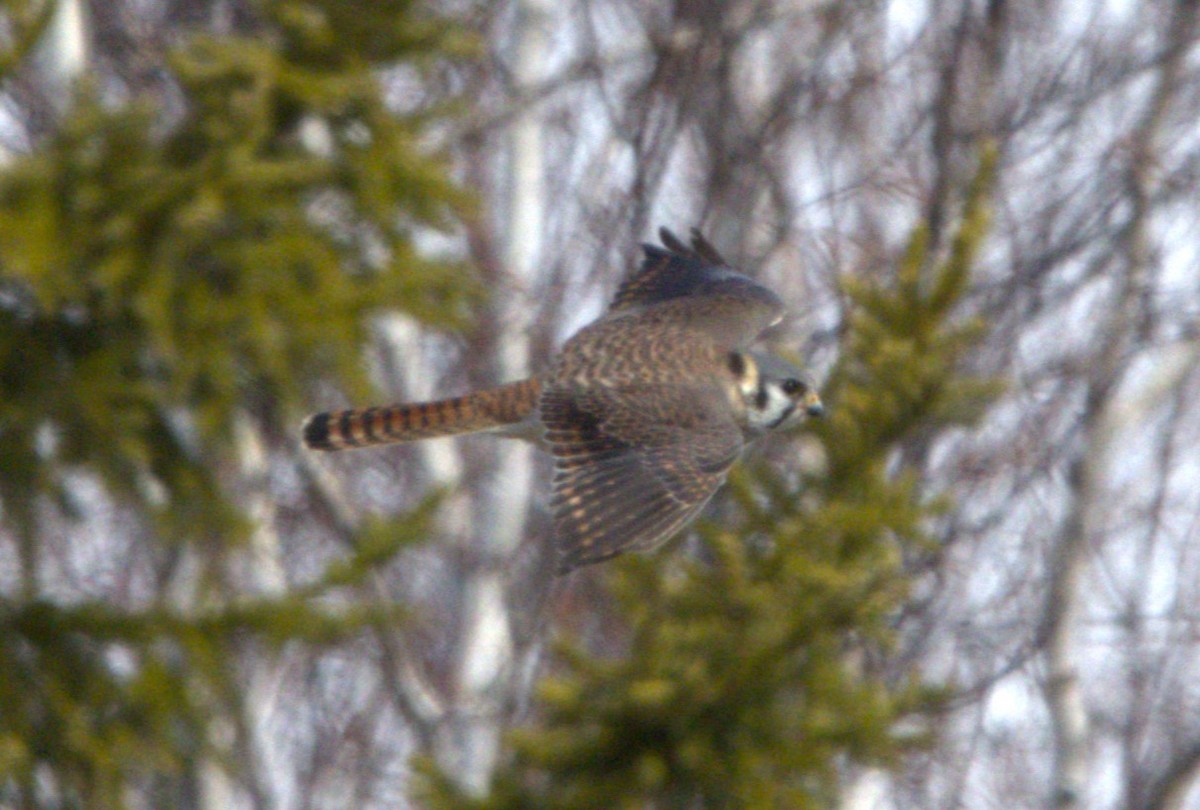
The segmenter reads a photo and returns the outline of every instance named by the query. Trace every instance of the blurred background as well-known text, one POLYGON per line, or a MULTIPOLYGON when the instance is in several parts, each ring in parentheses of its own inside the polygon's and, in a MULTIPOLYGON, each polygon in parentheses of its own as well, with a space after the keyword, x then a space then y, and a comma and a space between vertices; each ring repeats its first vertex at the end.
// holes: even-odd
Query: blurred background
POLYGON ((0 13, 0 807, 312 808, 365 807, 1200 808, 1200 485, 1200 176, 1197 2, 688 0, 446 0, 5 0, 0 13), (791 314, 765 341, 815 371, 830 416, 753 452, 696 526, 659 555, 625 559, 556 580, 546 501, 552 466, 532 448, 483 436, 323 456, 301 449, 298 426, 309 411, 456 394, 537 373, 565 338, 597 315, 660 227, 701 228, 734 265, 777 291, 791 314))

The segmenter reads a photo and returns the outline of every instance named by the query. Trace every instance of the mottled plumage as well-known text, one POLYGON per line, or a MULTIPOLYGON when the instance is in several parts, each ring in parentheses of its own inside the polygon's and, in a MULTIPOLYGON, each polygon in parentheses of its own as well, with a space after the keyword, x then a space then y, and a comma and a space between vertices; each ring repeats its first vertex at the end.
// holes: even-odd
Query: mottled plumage
POLYGON ((448 400, 315 415, 305 424, 304 439, 311 448, 332 450, 484 430, 510 435, 541 437, 556 458, 551 504, 562 573, 630 551, 649 549, 661 544, 696 516, 720 485, 748 442, 767 431, 793 424, 804 414, 820 414, 821 404, 808 377, 781 360, 745 349, 784 314, 784 306, 771 291, 730 268, 711 245, 695 230, 689 247, 664 228, 660 233, 664 247, 644 246, 646 257, 640 270, 620 286, 606 314, 568 340, 549 369, 539 377, 448 400))

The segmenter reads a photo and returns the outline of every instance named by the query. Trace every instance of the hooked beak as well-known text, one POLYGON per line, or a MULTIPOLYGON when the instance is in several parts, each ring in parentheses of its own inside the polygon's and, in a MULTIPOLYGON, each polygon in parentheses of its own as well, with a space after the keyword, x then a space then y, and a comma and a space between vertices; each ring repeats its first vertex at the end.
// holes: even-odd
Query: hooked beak
POLYGON ((804 397, 804 408, 808 416, 813 417, 820 417, 824 414, 825 410, 824 406, 818 394, 814 391, 810 390, 804 397))

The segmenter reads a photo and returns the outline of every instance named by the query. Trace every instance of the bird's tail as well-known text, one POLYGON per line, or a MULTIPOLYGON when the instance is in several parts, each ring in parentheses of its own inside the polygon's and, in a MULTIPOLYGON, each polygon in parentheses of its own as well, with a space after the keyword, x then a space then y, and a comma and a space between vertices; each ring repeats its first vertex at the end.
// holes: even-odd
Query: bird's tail
POLYGON ((328 451, 364 447, 511 427, 526 421, 536 413, 541 387, 537 378, 532 378, 446 400, 319 413, 308 418, 303 427, 304 443, 311 449, 328 451))

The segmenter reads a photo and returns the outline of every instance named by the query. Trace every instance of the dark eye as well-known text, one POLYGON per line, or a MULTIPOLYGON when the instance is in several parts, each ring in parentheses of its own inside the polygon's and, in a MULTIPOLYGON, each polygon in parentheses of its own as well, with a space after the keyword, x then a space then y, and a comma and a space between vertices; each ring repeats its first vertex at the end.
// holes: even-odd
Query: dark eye
POLYGON ((804 383, 794 378, 788 378, 782 382, 782 389, 784 393, 790 396, 800 393, 805 387, 804 383))

